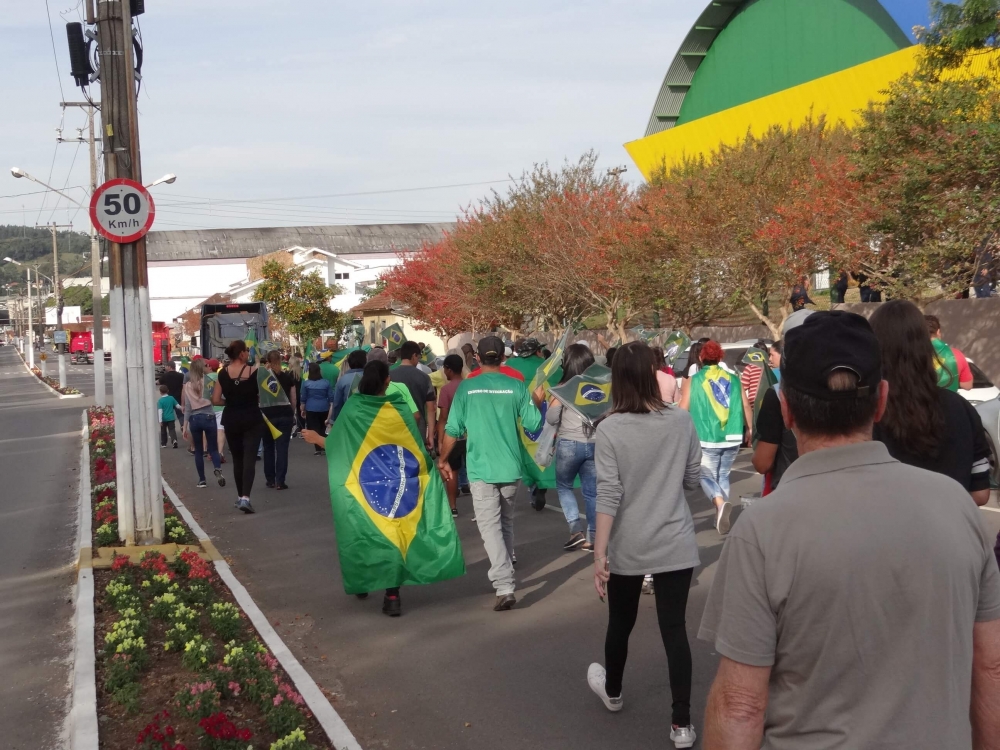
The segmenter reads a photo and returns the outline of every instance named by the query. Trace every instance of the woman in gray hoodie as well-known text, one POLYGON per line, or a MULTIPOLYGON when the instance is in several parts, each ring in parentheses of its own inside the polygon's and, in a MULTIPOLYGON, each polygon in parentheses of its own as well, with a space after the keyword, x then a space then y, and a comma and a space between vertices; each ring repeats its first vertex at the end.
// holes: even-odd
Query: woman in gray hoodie
POLYGON ((612 367, 612 411, 598 426, 595 438, 595 460, 597 471, 597 507, 595 549, 595 586, 600 597, 609 601, 609 621, 605 645, 605 666, 595 663, 588 670, 588 684, 611 712, 622 709, 622 682, 628 647, 628 640, 636 620, 644 573, 653 574, 658 622, 667 656, 672 699, 672 727, 670 738, 678 748, 692 747, 696 739, 690 716, 692 661, 685 625, 685 610, 694 567, 700 564, 693 519, 683 490, 700 487, 701 446, 690 415, 680 408, 662 403, 655 373, 656 364, 650 347, 635 341, 618 349, 612 367))

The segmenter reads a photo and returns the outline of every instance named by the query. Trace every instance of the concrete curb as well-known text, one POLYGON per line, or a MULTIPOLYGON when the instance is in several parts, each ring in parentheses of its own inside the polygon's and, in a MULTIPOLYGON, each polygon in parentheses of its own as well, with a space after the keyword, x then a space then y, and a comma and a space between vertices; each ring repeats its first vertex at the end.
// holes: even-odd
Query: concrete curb
MULTIPOLYGON (((66 721, 66 736, 70 737, 70 750, 99 750, 98 729, 96 675, 96 656, 94 646, 95 618, 94 609, 94 581, 92 567, 80 565, 78 571, 74 624, 75 633, 71 698, 71 708, 66 721)), ((77 558, 81 559, 81 551, 91 546, 91 519, 90 510, 91 490, 87 411, 83 410, 82 442, 80 468, 78 530, 76 549, 77 558)))
POLYGON ((362 747, 313 679, 297 660, 271 625, 245 588, 233 574, 227 562, 219 555, 207 534, 197 522, 167 482, 163 479, 163 488, 181 516, 206 550, 214 553, 213 561, 217 571, 272 653, 288 674, 296 688, 334 746, 338 750, 362 750, 362 747))
POLYGON ((58 398, 62 399, 83 398, 84 394, 83 393, 73 394, 64 394, 60 393, 39 378, 30 368, 18 351, 19 357, 31 377, 37 382, 58 398))

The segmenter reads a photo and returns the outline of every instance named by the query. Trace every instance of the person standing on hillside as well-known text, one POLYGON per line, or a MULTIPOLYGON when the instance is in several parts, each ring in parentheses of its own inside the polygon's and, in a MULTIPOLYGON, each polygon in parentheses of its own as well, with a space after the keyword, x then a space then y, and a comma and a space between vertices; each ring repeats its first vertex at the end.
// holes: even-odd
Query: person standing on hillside
POLYGON ((490 563, 489 577, 496 591, 495 611, 510 610, 515 603, 513 507, 518 482, 522 475, 522 449, 518 419, 525 430, 535 431, 540 427, 542 416, 523 382, 499 373, 504 354, 504 341, 493 335, 482 338, 478 345, 481 375, 465 380, 458 388, 450 408, 438 466, 444 479, 450 482, 454 472, 447 460, 460 438, 467 434, 466 460, 476 520, 490 563))
POLYGON ((390 370, 390 379, 407 387, 420 413, 417 423, 423 437, 429 450, 434 446, 436 435, 436 392, 428 375, 417 368, 421 354, 421 348, 417 342, 406 341, 397 351, 399 355, 399 366, 390 370))
POLYGON ((690 385, 682 394, 681 407, 689 410, 701 441, 702 453, 702 489, 716 507, 715 527, 720 535, 729 533, 731 506, 729 498, 731 469, 744 437, 743 407, 740 392, 741 387, 738 377, 719 365, 723 357, 723 349, 718 342, 710 340, 703 345, 700 353, 701 367, 690 379, 690 385))

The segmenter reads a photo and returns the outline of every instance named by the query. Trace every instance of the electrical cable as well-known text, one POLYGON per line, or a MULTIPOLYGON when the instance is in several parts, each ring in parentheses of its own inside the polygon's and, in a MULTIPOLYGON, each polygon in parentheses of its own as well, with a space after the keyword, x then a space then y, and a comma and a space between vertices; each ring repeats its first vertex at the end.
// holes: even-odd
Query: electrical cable
MULTIPOLYGON (((59 142, 56 142, 48 176, 45 183, 51 183, 52 174, 53 174, 54 165, 58 151, 59 142)), ((44 210, 49 191, 51 190, 47 190, 45 195, 43 195, 42 204, 36 217, 36 224, 40 221, 41 214, 44 210)))
POLYGON ((50 35, 55 66, 57 74, 57 81, 59 86, 61 101, 66 101, 63 91, 61 74, 60 73, 55 43, 50 10, 48 0, 45 0, 45 4, 50 35))
MULTIPOLYGON (((79 153, 82 143, 78 141, 66 178, 64 186, 62 189, 63 193, 67 190, 69 182, 75 162, 79 153)), ((50 214, 50 223, 54 218, 54 214, 60 207, 60 203, 63 197, 57 193, 57 197, 56 204, 53 208, 50 214)))

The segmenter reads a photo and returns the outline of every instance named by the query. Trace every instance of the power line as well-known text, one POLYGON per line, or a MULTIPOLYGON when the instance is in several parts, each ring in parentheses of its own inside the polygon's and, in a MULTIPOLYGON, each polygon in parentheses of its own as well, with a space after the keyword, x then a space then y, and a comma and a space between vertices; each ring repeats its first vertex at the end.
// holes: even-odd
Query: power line
POLYGON ((235 199, 227 200, 221 199, 217 200, 201 196, 197 196, 174 194, 173 197, 189 198, 196 199, 198 205, 221 204, 265 203, 340 197, 347 197, 402 193, 477 186, 513 182, 515 178, 506 178, 497 180, 429 186, 332 194, 260 199, 235 199))
POLYGON ((55 43, 50 10, 48 0, 45 0, 45 4, 52 48, 55 66, 57 74, 57 81, 59 86, 61 101, 67 101, 63 92, 61 73, 60 73, 55 43))
MULTIPOLYGON (((17 194, 4 195, 0 195, 0 199, 12 198, 25 196, 32 195, 42 194, 47 193, 52 191, 47 189, 45 190, 41 190, 28 192, 17 194)), ((68 190, 81 188, 86 189, 86 186, 72 186, 63 189, 68 190)))

